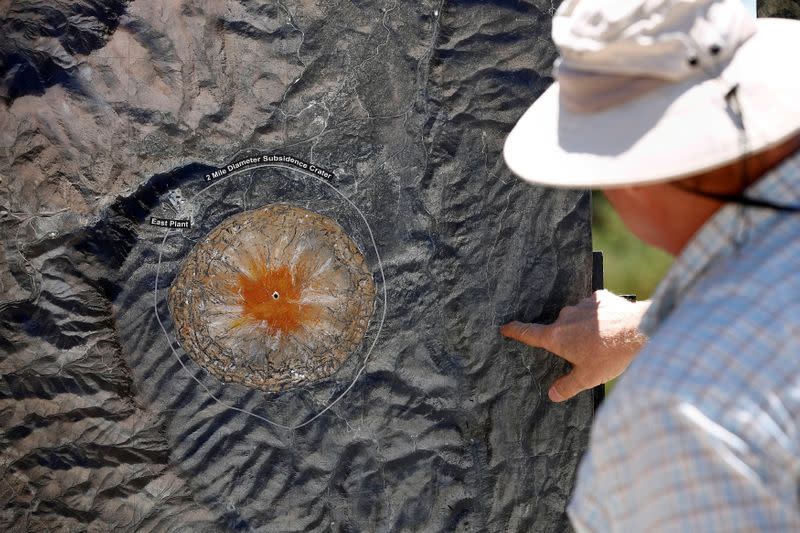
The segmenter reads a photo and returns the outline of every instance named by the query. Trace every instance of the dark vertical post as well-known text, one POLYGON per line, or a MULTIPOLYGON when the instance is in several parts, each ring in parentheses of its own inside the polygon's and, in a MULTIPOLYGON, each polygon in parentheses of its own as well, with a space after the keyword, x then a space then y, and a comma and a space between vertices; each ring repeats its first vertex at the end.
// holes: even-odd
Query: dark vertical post
MULTIPOLYGON (((603 256, 603 251, 593 251, 592 278, 592 292, 604 289, 604 279, 603 256)), ((601 384, 592 390, 595 410, 599 407, 605 396, 605 386, 601 384)))

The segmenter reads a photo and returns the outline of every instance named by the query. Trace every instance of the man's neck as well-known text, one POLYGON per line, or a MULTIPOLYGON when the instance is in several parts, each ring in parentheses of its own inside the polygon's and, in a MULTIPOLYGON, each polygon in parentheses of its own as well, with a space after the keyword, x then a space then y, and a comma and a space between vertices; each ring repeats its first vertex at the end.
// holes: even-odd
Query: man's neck
POLYGON ((786 160, 800 151, 800 133, 775 146, 750 155, 742 160, 702 174, 674 182, 669 185, 689 195, 682 204, 688 208, 690 203, 692 208, 684 210, 690 218, 684 221, 682 232, 673 239, 671 253, 676 254, 682 251, 697 231, 718 211, 727 203, 722 197, 740 197, 751 186, 760 180, 786 160))

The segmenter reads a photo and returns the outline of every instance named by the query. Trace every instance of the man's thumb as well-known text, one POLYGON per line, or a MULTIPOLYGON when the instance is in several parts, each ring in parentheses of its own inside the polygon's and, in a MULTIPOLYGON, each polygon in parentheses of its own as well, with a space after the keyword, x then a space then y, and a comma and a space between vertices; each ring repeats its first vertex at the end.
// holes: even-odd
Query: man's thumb
POLYGON ((561 402, 569 399, 586 389, 581 382, 576 376, 576 371, 573 369, 572 371, 556 380, 548 391, 548 396, 552 402, 561 402))

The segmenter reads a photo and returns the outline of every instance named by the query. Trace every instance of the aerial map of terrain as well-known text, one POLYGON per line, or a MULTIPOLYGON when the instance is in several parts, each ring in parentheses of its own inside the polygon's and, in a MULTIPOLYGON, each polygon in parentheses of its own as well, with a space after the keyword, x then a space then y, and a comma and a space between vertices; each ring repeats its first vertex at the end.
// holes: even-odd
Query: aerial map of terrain
POLYGON ((560 405, 547 401, 547 386, 567 369, 560 359, 502 338, 497 329, 511 319, 552 321, 561 307, 578 301, 592 289, 589 194, 532 187, 513 177, 502 162, 502 141, 528 105, 552 83, 551 0, 513 2, 300 0, 289 1, 111 0, 0 0, 0 519, 0 531, 168 532, 173 531, 569 531, 565 510, 579 460, 586 448, 595 402, 590 391, 560 405))

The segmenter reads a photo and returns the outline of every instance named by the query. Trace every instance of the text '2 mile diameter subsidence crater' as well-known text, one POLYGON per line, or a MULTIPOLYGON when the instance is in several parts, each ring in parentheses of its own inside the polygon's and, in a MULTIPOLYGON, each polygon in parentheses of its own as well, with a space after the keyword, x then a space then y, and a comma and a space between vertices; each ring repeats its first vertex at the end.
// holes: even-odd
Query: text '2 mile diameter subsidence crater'
POLYGON ((374 310, 375 284, 361 252, 340 226, 331 218, 300 208, 283 204, 272 204, 262 208, 233 215, 218 225, 189 253, 169 291, 168 302, 180 341, 186 352, 212 375, 224 382, 234 382, 267 391, 279 391, 330 376, 361 343, 374 310))

